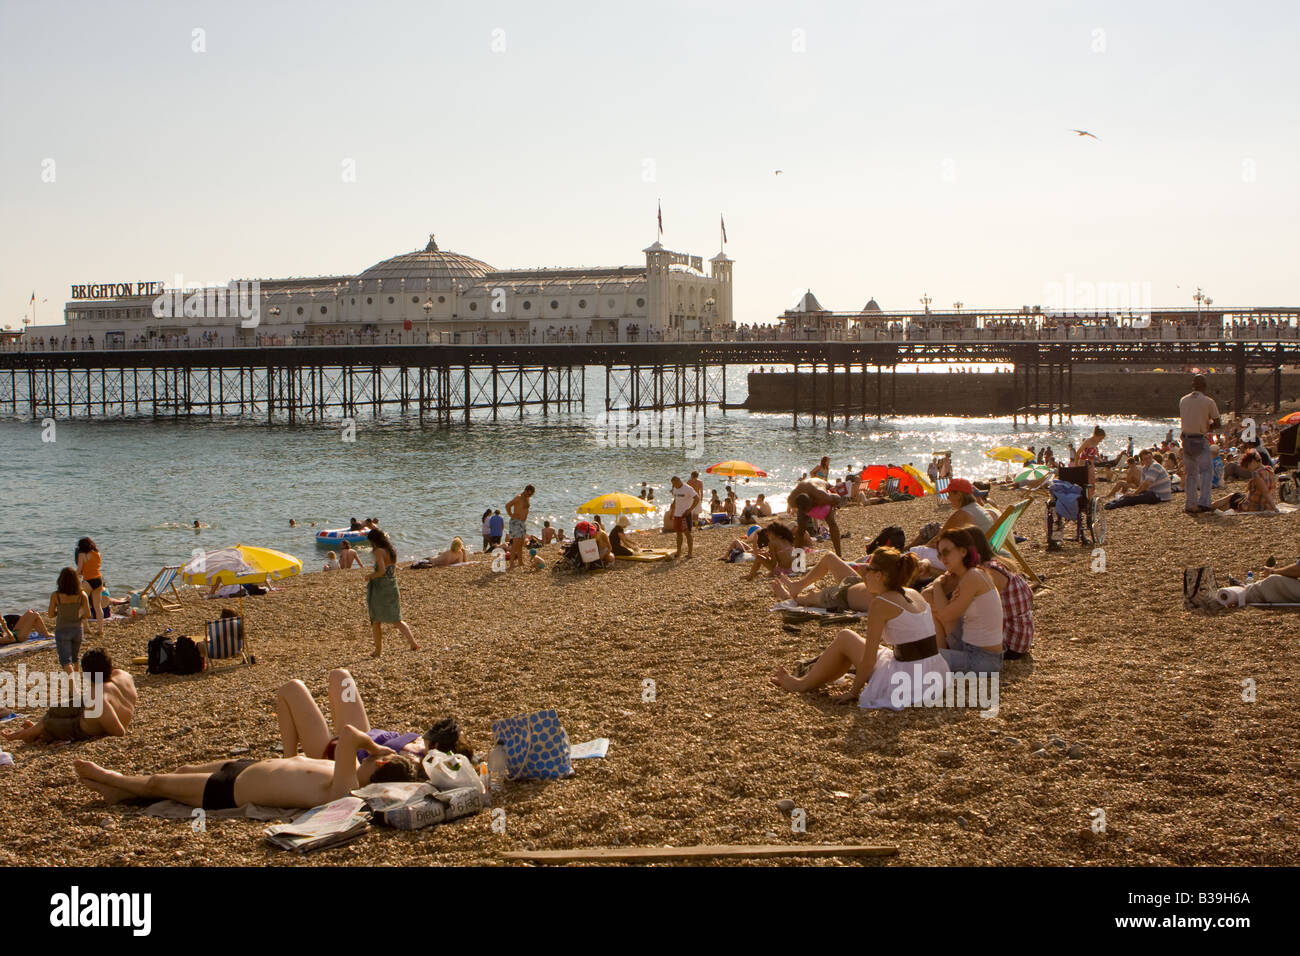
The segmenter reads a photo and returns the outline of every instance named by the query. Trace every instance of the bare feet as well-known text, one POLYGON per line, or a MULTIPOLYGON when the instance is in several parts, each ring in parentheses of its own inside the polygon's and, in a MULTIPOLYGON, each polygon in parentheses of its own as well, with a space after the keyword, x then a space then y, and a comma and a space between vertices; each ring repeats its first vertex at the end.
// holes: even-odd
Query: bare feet
POLYGON ((799 692, 801 688, 798 680, 789 674, 784 667, 780 667, 771 675, 770 680, 773 685, 785 690, 792 692, 799 692))
POLYGON ((773 578, 770 583, 774 595, 782 600, 787 600, 791 599, 791 595, 782 580, 778 578, 773 578))
POLYGON ((114 785, 120 775, 102 768, 90 761, 74 760, 73 765, 80 783, 102 796, 108 803, 116 803, 131 798, 135 795, 130 791, 114 785))

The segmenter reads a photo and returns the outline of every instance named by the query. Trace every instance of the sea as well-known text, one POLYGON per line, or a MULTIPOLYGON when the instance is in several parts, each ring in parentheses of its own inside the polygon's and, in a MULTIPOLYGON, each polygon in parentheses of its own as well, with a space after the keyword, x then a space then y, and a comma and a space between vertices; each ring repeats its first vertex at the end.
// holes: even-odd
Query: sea
MULTIPOLYGON (((617 490, 638 496, 643 482, 654 489, 656 504, 670 500, 670 477, 699 469, 708 489, 723 491, 730 480, 703 474, 714 463, 739 458, 767 471, 767 478, 734 479, 741 500, 764 493, 779 513, 794 482, 829 454, 833 477, 867 464, 912 463, 923 472, 935 450, 951 450, 956 477, 1002 477, 1009 467, 983 454, 996 445, 1051 447, 1059 454, 1100 424, 1108 431, 1103 454, 1163 439, 1175 420, 1078 417, 1057 426, 955 417, 839 418, 828 432, 822 418, 794 429, 791 414, 720 410, 631 414, 604 411, 604 371, 598 367, 587 371, 587 409, 544 415, 532 409, 521 419, 514 410, 445 428, 419 424, 414 417, 356 418, 354 429, 339 421, 271 426, 260 419, 64 419, 53 423, 0 420, 5 463, 0 475, 0 610, 7 614, 29 606, 43 611, 61 568, 74 563, 74 547, 82 535, 96 540, 110 594, 122 596, 145 585, 163 565, 183 563, 196 552, 242 543, 273 548, 302 558, 305 571, 320 570, 328 551, 314 541, 317 530, 347 526, 350 518, 376 517, 404 560, 441 551, 458 535, 474 550, 481 550, 481 517, 486 508, 500 509, 528 483, 536 487, 529 523, 535 533, 546 520, 571 532, 578 506, 596 496, 617 490)), ((749 368, 729 367, 726 393, 730 402, 743 402, 749 368)), ((659 527, 661 514, 631 517, 632 527, 659 527)))

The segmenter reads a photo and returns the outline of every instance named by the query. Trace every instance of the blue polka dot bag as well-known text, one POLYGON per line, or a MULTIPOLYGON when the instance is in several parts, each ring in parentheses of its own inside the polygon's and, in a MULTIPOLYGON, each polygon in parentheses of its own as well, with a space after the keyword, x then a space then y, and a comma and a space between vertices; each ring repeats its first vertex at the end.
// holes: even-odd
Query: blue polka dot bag
POLYGON ((512 780, 524 779, 545 780, 562 779, 573 775, 569 739, 554 710, 544 710, 533 713, 496 721, 492 725, 493 737, 505 746, 508 776, 512 780))

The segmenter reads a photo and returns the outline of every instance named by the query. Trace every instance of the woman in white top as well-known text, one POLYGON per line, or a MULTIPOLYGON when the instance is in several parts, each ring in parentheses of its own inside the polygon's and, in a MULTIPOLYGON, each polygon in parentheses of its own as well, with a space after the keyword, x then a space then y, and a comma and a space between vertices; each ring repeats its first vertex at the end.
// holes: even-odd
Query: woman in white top
POLYGON ((1003 612, 1001 598, 987 570, 982 568, 978 545, 967 530, 959 528, 946 531, 940 535, 937 550, 946 570, 959 582, 951 598, 947 597, 942 587, 927 592, 927 597, 932 601, 940 652, 953 672, 1000 672, 1002 668, 1003 612))
POLYGON ((931 610, 923 597, 909 586, 919 566, 915 556, 886 547, 875 550, 862 576, 874 598, 870 606, 865 637, 852 630, 842 630, 802 678, 793 676, 780 667, 771 678, 774 685, 793 692, 809 691, 834 682, 855 666, 857 672, 850 692, 835 699, 840 703, 857 702, 861 708, 900 708, 920 705, 927 682, 942 694, 948 668, 938 650, 931 610))

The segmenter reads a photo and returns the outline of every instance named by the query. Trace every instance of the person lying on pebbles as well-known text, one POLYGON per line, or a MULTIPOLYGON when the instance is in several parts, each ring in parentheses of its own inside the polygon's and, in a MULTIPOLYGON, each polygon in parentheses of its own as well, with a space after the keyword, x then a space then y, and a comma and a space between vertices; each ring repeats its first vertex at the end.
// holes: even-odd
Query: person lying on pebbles
POLYGON ((5 739, 29 742, 78 741, 104 736, 125 736, 132 720, 137 702, 137 692, 130 674, 113 666, 111 658, 103 648, 86 652, 81 659, 82 673, 98 683, 100 688, 97 693, 102 695, 98 715, 92 716, 84 705, 51 707, 39 721, 26 720, 19 730, 0 733, 5 739))
MULTIPOLYGON (((424 734, 372 729, 358 685, 348 670, 336 667, 328 674, 328 696, 335 734, 331 736, 330 727, 304 682, 294 679, 281 686, 277 692, 276 709, 285 756, 295 756, 300 748, 307 757, 329 760, 334 758, 341 729, 347 726, 357 727, 376 744, 421 759, 431 749, 461 753, 472 758, 472 749, 460 734, 459 727, 454 720, 444 720, 424 734)), ((363 749, 357 756, 363 763, 368 753, 363 749)))
POLYGON ((801 578, 784 582, 779 578, 774 578, 771 583, 774 595, 782 600, 793 600, 801 606, 822 608, 835 611, 868 611, 874 597, 863 580, 864 567, 850 565, 837 555, 828 552, 820 559, 815 567, 801 578), (829 575, 834 580, 833 585, 817 590, 810 590, 811 585, 829 575))
POLYGON ((276 807, 308 809, 329 803, 373 782, 418 782, 426 778, 419 759, 378 745, 358 728, 348 725, 341 730, 333 761, 299 755, 261 760, 244 759, 185 766, 174 772, 126 775, 104 768, 91 761, 76 759, 73 763, 79 782, 111 803, 138 797, 166 799, 207 810, 225 810, 253 804, 276 807), (357 755, 364 748, 371 752, 359 766, 357 755))
POLYGON ((774 576, 790 573, 793 565, 795 545, 794 533, 782 522, 772 522, 766 529, 768 536, 768 545, 766 549, 761 548, 755 551, 755 559, 751 564, 751 570, 744 580, 755 580, 760 570, 769 572, 774 576))

